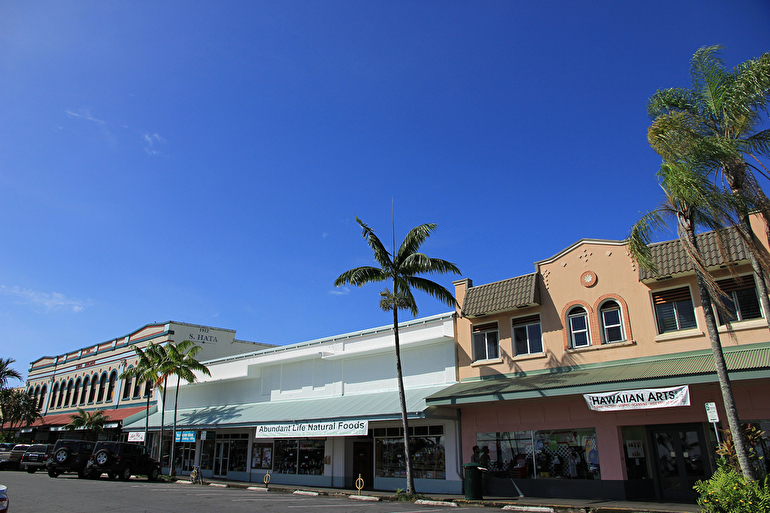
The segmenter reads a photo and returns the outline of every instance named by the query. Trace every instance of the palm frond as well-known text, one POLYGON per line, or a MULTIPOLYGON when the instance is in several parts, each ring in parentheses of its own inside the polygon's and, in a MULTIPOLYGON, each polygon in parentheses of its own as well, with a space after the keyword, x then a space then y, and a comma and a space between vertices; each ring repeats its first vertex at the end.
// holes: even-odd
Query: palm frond
POLYGON ((337 287, 347 284, 353 285, 359 287, 366 284, 373 283, 382 282, 390 279, 391 277, 389 273, 380 268, 365 266, 348 270, 340 275, 333 284, 337 287))
POLYGON ((404 260, 417 251, 425 241, 437 227, 437 225, 432 223, 427 223, 418 226, 410 230, 404 239, 396 255, 394 262, 398 265, 402 264, 404 260))
POLYGON ((367 243, 374 253, 374 257, 378 264, 384 269, 392 267, 393 261, 390 254, 384 245, 369 226, 357 217, 356 220, 362 228, 362 235, 365 240, 366 238, 367 243))

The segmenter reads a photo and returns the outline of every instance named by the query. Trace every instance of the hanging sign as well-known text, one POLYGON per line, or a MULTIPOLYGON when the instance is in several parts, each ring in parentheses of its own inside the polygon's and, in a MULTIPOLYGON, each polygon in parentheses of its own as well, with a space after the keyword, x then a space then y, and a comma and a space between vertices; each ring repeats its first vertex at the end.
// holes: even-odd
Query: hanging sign
POLYGON ((583 394, 589 409, 597 411, 617 411, 660 408, 690 405, 689 388, 686 384, 678 387, 654 389, 643 389, 619 391, 594 394, 583 394))
POLYGON ((129 432, 128 435, 128 441, 131 442, 144 442, 145 440, 145 436, 144 432, 129 432))
POLYGON ((368 431, 368 420, 349 420, 345 421, 335 421, 311 423, 293 423, 256 425, 256 431, 255 438, 287 438, 310 437, 347 436, 354 436, 367 435, 368 431))
POLYGON ((176 434, 175 441, 179 443, 180 442, 185 443, 196 442, 196 431, 177 431, 176 434))

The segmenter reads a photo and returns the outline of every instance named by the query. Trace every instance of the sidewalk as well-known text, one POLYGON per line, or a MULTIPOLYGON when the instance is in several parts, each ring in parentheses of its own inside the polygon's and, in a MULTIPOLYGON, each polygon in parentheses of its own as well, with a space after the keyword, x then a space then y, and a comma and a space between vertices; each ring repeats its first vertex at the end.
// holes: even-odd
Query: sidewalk
MULTIPOLYGON (((616 501, 604 499, 571 499, 524 497, 486 497, 482 500, 466 500, 463 495, 425 494, 424 499, 431 505, 492 507, 522 513, 696 513, 700 510, 696 504, 685 504, 629 501, 616 501)), ((278 484, 270 484, 267 491, 273 493, 301 493, 325 496, 349 496, 354 499, 359 496, 359 490, 335 488, 320 488, 278 484)), ((205 479, 206 485, 254 490, 264 492, 265 488, 264 484, 233 481, 205 479)), ((362 490, 360 495, 378 500, 396 500, 395 492, 362 490)), ((177 483, 189 484, 188 480, 180 478, 177 483)))

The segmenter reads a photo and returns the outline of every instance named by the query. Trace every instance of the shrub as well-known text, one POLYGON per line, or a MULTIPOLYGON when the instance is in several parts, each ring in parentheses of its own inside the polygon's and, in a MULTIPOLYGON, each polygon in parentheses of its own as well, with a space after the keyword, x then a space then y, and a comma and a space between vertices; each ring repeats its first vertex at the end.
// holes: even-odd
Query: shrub
POLYGON ((747 481, 740 473, 735 470, 724 459, 720 461, 719 468, 710 479, 696 482, 694 488, 700 495, 697 501, 702 513, 745 513, 770 512, 770 478, 766 478, 756 481, 747 481))

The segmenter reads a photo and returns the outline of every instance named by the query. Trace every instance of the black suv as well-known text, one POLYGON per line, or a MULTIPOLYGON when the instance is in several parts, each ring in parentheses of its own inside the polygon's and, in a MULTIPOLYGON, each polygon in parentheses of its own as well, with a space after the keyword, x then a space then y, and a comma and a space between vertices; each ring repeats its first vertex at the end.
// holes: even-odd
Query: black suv
POLYGON ((94 448, 95 442, 83 440, 74 440, 62 439, 57 441, 47 464, 48 475, 55 478, 61 473, 69 471, 77 471, 78 477, 83 478, 87 477, 86 464, 94 448))
POLYGON ((97 443, 89 460, 86 469, 90 477, 96 479, 103 473, 107 473, 109 478, 113 479, 117 476, 123 481, 129 480, 132 474, 138 474, 147 475, 149 482, 157 479, 160 473, 160 465, 148 455, 145 446, 134 443, 101 441, 97 443))
POLYGON ((30 446, 22 456, 20 462, 20 469, 25 470, 29 473, 33 473, 39 469, 45 469, 46 467, 54 446, 53 444, 35 444, 30 446))

